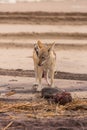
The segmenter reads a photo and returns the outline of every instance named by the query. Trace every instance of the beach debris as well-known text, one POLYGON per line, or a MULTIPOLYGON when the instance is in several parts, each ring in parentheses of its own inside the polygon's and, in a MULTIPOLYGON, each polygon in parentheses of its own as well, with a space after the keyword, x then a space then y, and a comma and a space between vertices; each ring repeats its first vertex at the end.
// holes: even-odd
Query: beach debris
POLYGON ((83 111, 81 110, 87 111, 87 99, 80 99, 76 98, 78 99, 73 99, 73 100, 70 104, 66 104, 66 106, 64 108, 67 110, 71 110, 76 111, 80 110, 83 111))
POLYGON ((16 94, 15 90, 12 90, 8 92, 4 95, 7 96, 11 96, 15 94, 16 94))
POLYGON ((62 93, 57 93, 57 94, 53 96, 53 99, 55 103, 59 103, 61 105, 65 105, 67 103, 72 102, 72 97, 70 93, 68 92, 60 92, 62 93))
POLYGON ((57 103, 61 105, 66 105, 64 104, 68 103, 72 101, 72 97, 70 93, 68 92, 64 92, 64 91, 57 88, 43 88, 41 92, 41 96, 48 100, 49 98, 50 100, 51 101, 57 103))
POLYGON ((12 79, 8 81, 12 82, 17 82, 19 80, 14 79, 12 79))
POLYGON ((64 105, 56 104, 57 103, 48 102, 48 101, 41 98, 39 100, 28 102, 4 102, 0 101, 0 113, 12 112, 17 113, 23 113, 29 118, 42 118, 46 117, 44 118, 54 117, 58 115, 59 116, 72 116, 70 115, 75 116, 77 115, 81 116, 79 115, 83 116, 83 115, 87 116, 87 100, 75 99, 72 100, 72 102, 70 102, 64 105))
POLYGON ((13 123, 13 121, 12 121, 2 130, 7 130, 13 123))

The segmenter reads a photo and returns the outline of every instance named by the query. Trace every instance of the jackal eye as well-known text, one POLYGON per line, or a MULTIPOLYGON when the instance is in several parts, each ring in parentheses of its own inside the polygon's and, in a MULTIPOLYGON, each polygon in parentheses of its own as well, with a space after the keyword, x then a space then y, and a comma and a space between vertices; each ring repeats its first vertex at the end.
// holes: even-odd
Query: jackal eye
POLYGON ((43 57, 42 55, 42 59, 45 59, 44 55, 43 57))

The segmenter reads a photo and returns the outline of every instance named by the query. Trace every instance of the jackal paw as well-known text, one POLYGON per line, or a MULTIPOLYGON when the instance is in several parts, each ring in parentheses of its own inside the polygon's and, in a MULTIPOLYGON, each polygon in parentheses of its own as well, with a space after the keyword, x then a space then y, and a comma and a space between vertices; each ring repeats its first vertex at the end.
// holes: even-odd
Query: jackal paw
POLYGON ((33 86, 33 87, 37 87, 39 84, 38 83, 34 83, 33 86))
POLYGON ((55 86, 54 84, 49 86, 52 88, 56 87, 55 86))
POLYGON ((50 83, 47 83, 48 87, 52 86, 50 84, 50 83))
POLYGON ((37 89, 38 92, 39 90, 39 93, 42 89, 43 88, 38 86, 37 89))
POLYGON ((32 89, 37 90, 38 85, 39 87, 38 83, 34 83, 32 89))

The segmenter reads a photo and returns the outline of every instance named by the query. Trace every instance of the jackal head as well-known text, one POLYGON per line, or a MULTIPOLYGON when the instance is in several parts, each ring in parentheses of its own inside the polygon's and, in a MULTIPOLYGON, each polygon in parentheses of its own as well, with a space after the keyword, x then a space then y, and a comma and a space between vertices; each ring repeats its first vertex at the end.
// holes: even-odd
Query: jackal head
POLYGON ((38 65, 41 66, 45 65, 49 60, 50 58, 50 53, 53 51, 55 43, 53 43, 53 44, 49 46, 42 43, 43 42, 38 41, 37 43, 38 49, 38 56, 39 60, 38 65))

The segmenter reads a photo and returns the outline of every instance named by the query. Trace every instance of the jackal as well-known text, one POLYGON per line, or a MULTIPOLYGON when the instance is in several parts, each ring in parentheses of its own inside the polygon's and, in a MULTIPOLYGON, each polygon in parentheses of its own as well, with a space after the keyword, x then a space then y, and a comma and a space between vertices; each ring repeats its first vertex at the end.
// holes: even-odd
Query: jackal
POLYGON ((38 40, 37 44, 34 45, 33 57, 34 65, 35 74, 36 80, 36 84, 34 84, 38 86, 37 90, 40 91, 42 87, 41 82, 43 74, 44 74, 44 78, 45 77, 48 84, 49 85, 52 87, 54 86, 54 76, 56 61, 56 54, 54 50, 54 47, 55 43, 54 43, 51 45, 46 45, 39 41, 38 40), (50 83, 49 81, 50 78, 50 83))

